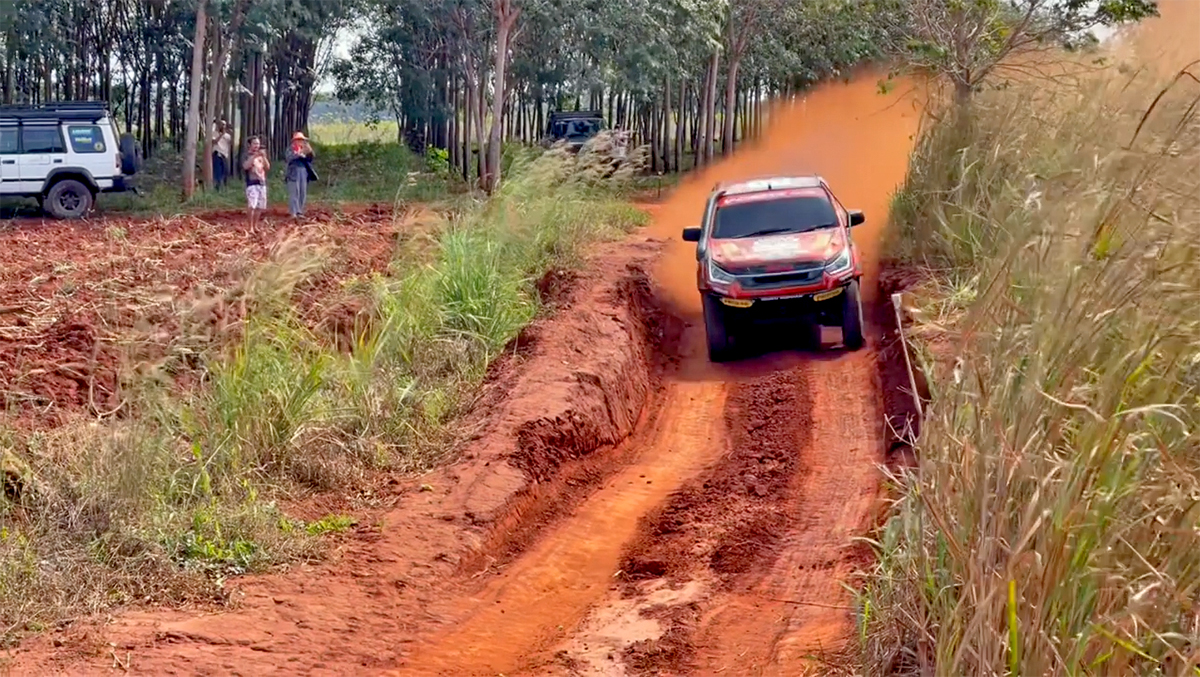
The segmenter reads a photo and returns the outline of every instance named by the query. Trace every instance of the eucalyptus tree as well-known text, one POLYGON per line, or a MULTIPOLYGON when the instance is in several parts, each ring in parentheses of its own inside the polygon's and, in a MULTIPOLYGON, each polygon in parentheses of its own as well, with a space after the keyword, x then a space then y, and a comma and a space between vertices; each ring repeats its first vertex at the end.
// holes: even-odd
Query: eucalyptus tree
POLYGON ((995 72, 1010 63, 1013 55, 1049 46, 1072 45, 1088 40, 1093 29, 1139 20, 1157 14, 1156 0, 941 0, 907 0, 902 4, 907 31, 903 47, 911 64, 946 77, 953 86, 957 103, 966 104, 982 82, 995 72))
POLYGON ((200 119, 200 98, 204 60, 209 21, 207 14, 207 0, 197 0, 195 19, 195 34, 193 50, 184 154, 183 175, 183 200, 191 200, 195 189, 195 170, 200 119))

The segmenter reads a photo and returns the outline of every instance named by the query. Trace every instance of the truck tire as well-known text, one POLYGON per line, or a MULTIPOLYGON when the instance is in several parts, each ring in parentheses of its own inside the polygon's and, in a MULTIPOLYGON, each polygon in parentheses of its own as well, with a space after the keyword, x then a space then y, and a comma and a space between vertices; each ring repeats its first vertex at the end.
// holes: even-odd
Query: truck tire
POLYGON ((703 298, 703 315, 707 342, 708 354, 710 361, 716 363, 724 362, 730 359, 732 352, 730 346, 732 341, 723 311, 718 300, 712 296, 705 294, 703 298))
POLYGON ((43 208, 57 219, 74 219, 83 217, 91 210, 94 200, 94 196, 91 190, 85 185, 77 180, 67 179, 55 183, 49 190, 43 202, 43 208))
POLYGON ((123 174, 132 176, 140 171, 142 164, 141 148, 134 136, 130 134, 125 134, 120 137, 119 144, 119 148, 121 155, 121 169, 123 174))
POLYGON ((863 330, 863 317, 862 304, 859 291, 860 282, 855 280, 850 283, 843 295, 842 323, 843 343, 846 349, 853 351, 860 349, 864 345, 863 330))

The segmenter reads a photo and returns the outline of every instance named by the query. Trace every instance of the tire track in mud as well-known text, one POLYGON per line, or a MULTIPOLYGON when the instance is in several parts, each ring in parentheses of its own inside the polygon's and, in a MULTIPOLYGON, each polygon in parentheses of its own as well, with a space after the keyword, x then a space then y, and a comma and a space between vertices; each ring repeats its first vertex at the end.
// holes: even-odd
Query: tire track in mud
POLYGON ((850 595, 843 587, 868 553, 853 538, 867 531, 879 490, 879 463, 883 461, 883 434, 872 354, 856 354, 808 364, 807 375, 812 397, 808 437, 799 447, 799 458, 804 470, 789 489, 791 498, 780 506, 790 527, 779 555, 768 568, 749 572, 716 594, 694 637, 696 673, 798 676, 817 668, 827 652, 837 653, 853 624, 850 595))
MULTIPOLYGON (((632 537, 642 516, 718 456, 723 449, 721 415, 727 391, 721 382, 677 382, 667 386, 660 415, 651 429, 641 431, 627 442, 643 450, 636 462, 610 479, 477 595, 466 613, 442 612, 453 620, 452 627, 418 648, 394 675, 475 675, 508 674, 531 667, 530 659, 562 639, 592 605, 605 596, 625 543, 632 537)), ((461 609, 462 599, 453 603, 461 609)))
POLYGON ((583 675, 802 675, 818 664, 821 653, 837 649, 853 623, 849 595, 843 587, 864 554, 852 539, 867 528, 880 483, 876 463, 883 460, 882 428, 872 352, 828 356, 794 356, 789 365, 753 369, 750 376, 735 377, 724 416, 729 438, 729 451, 646 518, 621 563, 626 578, 609 601, 592 614, 604 616, 616 607, 635 632, 622 634, 615 624, 585 623, 579 635, 563 649, 556 674, 583 675), (593 645, 605 645, 603 654, 590 650, 593 645), (665 591, 686 591, 672 599, 665 591), (634 627, 639 618, 652 624, 634 627))
POLYGON ((696 561, 707 561, 709 570, 718 577, 734 578, 771 561, 788 525, 786 513, 776 509, 778 503, 786 500, 795 476, 803 471, 802 459, 795 453, 795 446, 809 435, 811 397, 807 387, 804 366, 790 372, 780 372, 734 384, 724 412, 724 424, 729 433, 728 451, 708 471, 672 496, 664 507, 646 518, 641 532, 624 557, 621 570, 629 584, 661 577, 679 583, 694 575, 696 561))

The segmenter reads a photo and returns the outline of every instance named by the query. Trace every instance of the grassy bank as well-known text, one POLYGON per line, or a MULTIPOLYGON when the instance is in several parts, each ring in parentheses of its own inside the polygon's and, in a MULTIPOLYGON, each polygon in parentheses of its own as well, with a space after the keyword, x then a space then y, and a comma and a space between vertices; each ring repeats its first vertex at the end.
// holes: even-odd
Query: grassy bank
POLYGON ((316 492, 355 493, 375 472, 405 472, 445 460, 455 447, 451 422, 469 408, 489 365, 542 309, 536 283, 549 270, 576 265, 588 244, 620 235, 642 220, 643 214, 613 196, 612 185, 583 185, 570 179, 572 168, 561 158, 519 159, 505 188, 490 201, 470 203, 424 236, 404 239, 388 274, 357 280, 341 291, 358 311, 335 330, 307 325, 292 305, 298 286, 320 271, 326 251, 285 241, 267 263, 242 282, 247 313, 228 341, 192 347, 191 367, 174 373, 128 364, 127 405, 121 416, 40 431, 0 429, 6 483, 0 506, 0 631, 6 639, 42 629, 62 619, 126 603, 220 597, 224 578, 315 554, 322 534, 347 528, 352 520, 334 514, 303 521, 289 517, 279 506, 316 492))
POLYGON ((880 559, 863 592, 861 615, 865 671, 882 675, 1195 675, 1200 643, 1200 399, 1200 130, 1194 105, 1200 88, 1186 76, 1172 83, 1113 71, 1076 87, 1038 83, 979 95, 968 118, 949 114, 924 129, 905 185, 894 201, 892 253, 908 267, 925 271, 925 282, 912 289, 912 328, 933 392, 917 447, 919 467, 896 478, 898 501, 877 538, 880 559))

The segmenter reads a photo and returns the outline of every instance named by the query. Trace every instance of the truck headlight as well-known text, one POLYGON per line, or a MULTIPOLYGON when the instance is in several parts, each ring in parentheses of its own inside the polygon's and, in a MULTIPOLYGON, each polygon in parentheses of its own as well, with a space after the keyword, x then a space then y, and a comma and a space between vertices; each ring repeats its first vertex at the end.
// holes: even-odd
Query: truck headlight
POLYGON ((709 257, 707 264, 707 275, 710 283, 716 286, 727 288, 735 282, 735 278, 729 273, 721 268, 709 257))
POLYGON ((836 276, 848 272, 852 267, 852 261, 850 249, 847 245, 839 253, 827 262, 825 267, 826 273, 836 276))

